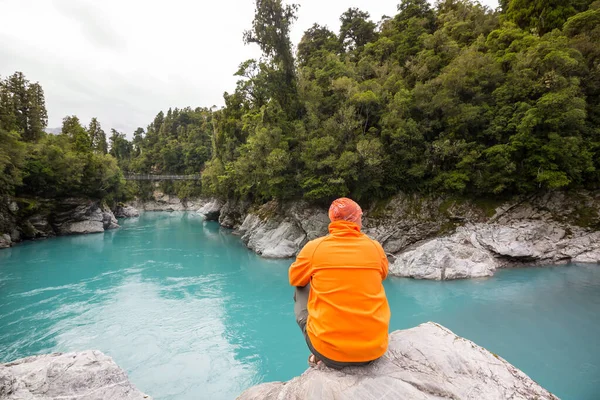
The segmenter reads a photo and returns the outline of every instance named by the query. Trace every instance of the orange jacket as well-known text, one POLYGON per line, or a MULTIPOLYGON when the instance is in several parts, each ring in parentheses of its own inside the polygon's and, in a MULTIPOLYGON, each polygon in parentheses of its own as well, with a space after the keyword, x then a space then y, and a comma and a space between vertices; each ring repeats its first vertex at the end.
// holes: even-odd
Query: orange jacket
POLYGON ((310 283, 311 287, 308 303, 307 333, 315 350, 329 359, 340 362, 361 362, 375 360, 387 351, 390 311, 382 282, 388 275, 388 261, 381 245, 360 232, 358 225, 345 221, 334 221, 329 226, 330 235, 309 242, 300 252, 289 270, 289 279, 292 286, 305 286, 310 283))

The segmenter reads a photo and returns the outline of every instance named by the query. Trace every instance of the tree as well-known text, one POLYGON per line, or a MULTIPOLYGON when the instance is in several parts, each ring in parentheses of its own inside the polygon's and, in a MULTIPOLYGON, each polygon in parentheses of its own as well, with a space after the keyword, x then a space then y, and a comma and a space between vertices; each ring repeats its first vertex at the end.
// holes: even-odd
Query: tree
POLYGON ((122 169, 126 171, 128 170, 128 164, 131 157, 131 153, 132 147, 131 143, 127 140, 125 134, 121 133, 114 129, 111 129, 110 144, 110 150, 109 154, 113 156, 119 163, 122 169))
POLYGON ((313 26, 304 32, 304 34, 298 46, 298 58, 301 65, 307 65, 310 59, 318 55, 323 55, 330 52, 336 52, 339 48, 338 37, 326 27, 314 23, 313 26))
POLYGON ((8 130, 14 130, 20 133, 22 139, 29 142, 37 140, 43 136, 47 123, 47 115, 43 90, 39 83, 31 83, 27 80, 22 72, 16 72, 4 80, 0 85, 3 89, 0 99, 0 106, 2 109, 0 116, 1 120, 0 123, 8 130))
POLYGON ((283 5, 281 0, 256 0, 256 8, 252 28, 244 32, 244 40, 246 44, 253 43, 258 45, 269 63, 266 73, 273 89, 272 95, 291 118, 296 117, 298 110, 295 64, 289 34, 291 25, 296 19, 296 12, 298 8, 297 4, 283 5))
POLYGON ((342 48, 345 52, 360 51, 366 44, 375 40, 376 38, 376 31, 375 33, 376 24, 370 20, 370 13, 362 11, 357 8, 350 8, 342 14, 340 18, 341 26, 340 28, 339 39, 342 48))
POLYGON ((510 0, 506 11, 506 15, 509 20, 513 21, 523 29, 528 29, 541 35, 551 31, 556 28, 560 29, 570 16, 574 15, 577 11, 572 0, 510 0))
POLYGON ((90 122, 88 127, 87 132, 90 138, 91 146, 94 151, 101 154, 108 154, 108 146, 105 132, 102 129, 100 124, 95 116, 90 122))
POLYGON ((85 153, 92 152, 92 139, 86 129, 82 126, 78 117, 73 115, 64 117, 62 127, 61 134, 69 138, 74 147, 75 151, 85 153))
POLYGON ((27 93, 28 106, 27 125, 23 134, 24 139, 28 141, 33 141, 38 140, 43 136, 48 120, 47 112, 45 106, 45 101, 43 89, 39 83, 34 83, 28 86, 27 93))

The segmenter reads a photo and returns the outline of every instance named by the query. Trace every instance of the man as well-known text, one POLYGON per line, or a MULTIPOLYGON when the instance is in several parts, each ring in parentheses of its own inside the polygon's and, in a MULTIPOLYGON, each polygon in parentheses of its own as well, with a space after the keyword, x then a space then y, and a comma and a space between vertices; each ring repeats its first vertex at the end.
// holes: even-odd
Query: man
POLYGON ((362 224, 362 210, 357 203, 346 197, 333 201, 329 210, 329 235, 309 242, 300 252, 289 270, 290 284, 296 287, 295 298, 296 320, 302 331, 310 351, 309 364, 313 367, 320 361, 329 367, 339 369, 348 366, 365 365, 381 357, 387 351, 390 311, 382 282, 388 275, 388 261, 381 245, 361 232, 362 224))

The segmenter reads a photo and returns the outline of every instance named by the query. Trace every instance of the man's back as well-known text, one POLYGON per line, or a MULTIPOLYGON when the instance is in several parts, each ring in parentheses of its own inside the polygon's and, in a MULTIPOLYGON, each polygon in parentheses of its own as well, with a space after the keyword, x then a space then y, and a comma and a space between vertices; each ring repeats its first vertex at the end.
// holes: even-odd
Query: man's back
POLYGON ((309 316, 306 328, 311 343, 317 352, 330 359, 342 362, 360 362, 374 360, 384 354, 387 348, 390 312, 382 282, 386 278, 388 270, 388 262, 381 245, 360 232, 360 228, 356 224, 345 221, 337 221, 330 224, 330 235, 310 242, 302 249, 296 261, 290 268, 290 283, 294 286, 304 286, 310 282, 311 288, 308 304, 308 312, 309 316))

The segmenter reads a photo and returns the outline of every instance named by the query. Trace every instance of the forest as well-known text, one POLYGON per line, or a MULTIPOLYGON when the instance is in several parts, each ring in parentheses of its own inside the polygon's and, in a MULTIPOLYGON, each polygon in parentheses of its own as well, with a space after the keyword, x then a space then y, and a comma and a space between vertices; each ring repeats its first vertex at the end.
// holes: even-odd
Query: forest
POLYGON ((299 6, 276 0, 257 0, 254 19, 241 39, 262 49, 262 58, 243 61, 235 74, 239 79, 233 91, 224 93, 224 107, 171 109, 159 112, 146 128, 138 128, 130 137, 113 129, 108 138, 95 118, 85 127, 76 116, 64 117, 61 135, 46 134, 47 115, 41 85, 28 82, 20 72, 0 81, 0 194, 59 196, 76 195, 122 200, 134 195, 145 197, 151 189, 150 184, 124 184, 122 173, 202 173, 202 182, 163 183, 163 190, 184 197, 201 195, 246 199, 259 203, 274 199, 302 199, 321 204, 340 196, 349 196, 366 203, 402 192, 483 197, 511 196, 552 190, 600 188, 600 0, 503 0, 496 11, 469 0, 440 0, 432 8, 427 0, 401 0, 396 14, 374 22, 368 13, 352 7, 343 13, 336 31, 314 24, 295 47, 289 34, 299 6))

